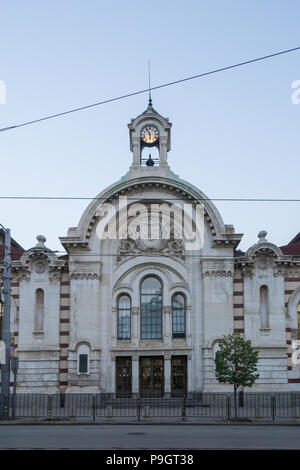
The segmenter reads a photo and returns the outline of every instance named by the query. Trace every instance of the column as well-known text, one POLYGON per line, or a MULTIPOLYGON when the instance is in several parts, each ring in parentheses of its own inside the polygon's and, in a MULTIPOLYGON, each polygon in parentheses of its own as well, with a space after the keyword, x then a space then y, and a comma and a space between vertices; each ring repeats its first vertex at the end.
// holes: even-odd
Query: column
POLYGON ((107 392, 114 393, 116 393, 116 359, 113 355, 111 358, 111 362, 110 371, 111 372, 110 377, 110 381, 109 379, 110 384, 108 383, 107 386, 107 392))
POLYGON ((160 156, 160 166, 166 166, 167 164, 167 136, 160 136, 160 146, 159 150, 160 156))
POLYGON ((169 306, 165 306, 163 310, 164 313, 163 324, 164 342, 166 346, 171 346, 172 336, 172 308, 169 306))
POLYGON ((139 357, 137 356, 133 356, 132 359, 132 392, 133 396, 138 394, 139 392, 139 357))
POLYGON ((168 355, 164 357, 164 396, 166 397, 170 397, 171 395, 171 356, 168 355))
POLYGON ((194 376, 192 366, 192 355, 188 355, 187 358, 187 392, 190 392, 195 391, 195 385, 193 381, 194 376))
POLYGON ((193 324, 191 316, 192 316, 192 311, 191 306, 186 306, 186 341, 188 346, 191 346, 192 344, 192 324, 193 324))
POLYGON ((140 165, 140 137, 133 137, 132 140, 133 159, 132 166, 137 167, 140 165))
POLYGON ((139 335, 139 307, 132 307, 131 312, 132 316, 131 317, 131 326, 132 330, 131 335, 131 342, 137 347, 138 347, 139 335))
POLYGON ((118 320, 117 315, 117 310, 116 308, 112 308, 112 316, 111 320, 112 324, 111 323, 112 339, 112 345, 115 346, 116 346, 117 340, 117 324, 118 320))

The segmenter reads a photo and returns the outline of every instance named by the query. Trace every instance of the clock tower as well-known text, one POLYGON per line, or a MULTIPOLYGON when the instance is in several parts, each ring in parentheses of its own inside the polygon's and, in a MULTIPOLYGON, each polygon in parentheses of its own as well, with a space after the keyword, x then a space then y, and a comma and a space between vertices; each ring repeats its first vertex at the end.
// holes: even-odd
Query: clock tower
POLYGON ((146 111, 131 121, 128 125, 129 129, 130 149, 133 154, 132 164, 130 168, 130 177, 151 176, 168 176, 170 169, 167 160, 167 155, 171 147, 171 139, 170 130, 172 125, 169 121, 169 119, 162 116, 152 107, 152 102, 150 98, 146 111), (158 157, 152 157, 153 149, 158 157))

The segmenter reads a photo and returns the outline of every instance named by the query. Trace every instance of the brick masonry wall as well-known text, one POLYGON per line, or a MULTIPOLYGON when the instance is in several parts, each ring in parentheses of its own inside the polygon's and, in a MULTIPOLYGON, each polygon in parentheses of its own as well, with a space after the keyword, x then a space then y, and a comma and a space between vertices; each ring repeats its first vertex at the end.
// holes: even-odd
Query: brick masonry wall
POLYGON ((244 280, 242 276, 241 272, 238 268, 234 273, 233 284, 233 311, 234 319, 233 317, 234 332, 241 333, 244 337, 244 280))
POLYGON ((60 316, 59 339, 60 348, 59 363, 59 387, 61 392, 64 392, 68 385, 68 361, 69 339, 70 315, 70 282, 68 273, 63 273, 61 278, 60 289, 60 316))

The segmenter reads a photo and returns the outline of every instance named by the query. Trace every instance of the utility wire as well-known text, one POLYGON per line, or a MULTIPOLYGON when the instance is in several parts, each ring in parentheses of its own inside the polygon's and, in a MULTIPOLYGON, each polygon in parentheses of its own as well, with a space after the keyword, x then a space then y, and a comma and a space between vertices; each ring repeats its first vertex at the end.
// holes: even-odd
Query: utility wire
POLYGON ((153 87, 149 87, 145 89, 123 95, 87 105, 40 118, 33 120, 10 126, 0 129, 0 133, 1 132, 29 125, 58 117, 87 109, 134 96, 152 91, 199 78, 209 75, 250 64, 256 62, 272 58, 281 55, 293 52, 300 49, 300 46, 291 49, 285 50, 253 59, 216 69, 206 72, 192 76, 170 82, 153 87))
MULTIPOLYGON (((291 199, 269 198, 193 198, 192 196, 188 198, 167 198, 169 197, 161 198, 157 198, 127 197, 128 201, 152 202, 161 201, 167 202, 168 201, 188 201, 192 203, 205 201, 234 202, 300 202, 300 199, 295 198, 291 199)), ((66 200, 97 200, 101 201, 105 200, 108 201, 112 200, 117 197, 113 195, 106 197, 81 197, 39 196, 0 196, 0 200, 66 200)))

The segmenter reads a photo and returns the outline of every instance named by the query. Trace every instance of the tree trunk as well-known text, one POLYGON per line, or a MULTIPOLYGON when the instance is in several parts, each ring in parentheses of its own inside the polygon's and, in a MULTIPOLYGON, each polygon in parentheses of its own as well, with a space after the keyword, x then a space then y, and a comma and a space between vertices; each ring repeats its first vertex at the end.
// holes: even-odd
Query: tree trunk
POLYGON ((234 385, 234 400, 235 416, 236 420, 237 418, 237 413, 238 415, 237 410, 237 387, 238 386, 234 385))

